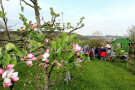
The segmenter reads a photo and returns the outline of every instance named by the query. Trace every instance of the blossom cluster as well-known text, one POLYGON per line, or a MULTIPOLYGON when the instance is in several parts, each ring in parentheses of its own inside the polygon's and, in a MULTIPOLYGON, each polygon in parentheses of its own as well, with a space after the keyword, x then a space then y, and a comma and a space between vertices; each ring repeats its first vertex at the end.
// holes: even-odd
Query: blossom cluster
POLYGON ((79 67, 83 67, 82 66, 80 63, 83 61, 79 58, 77 58, 77 63, 79 67))
MULTIPOLYGON (((81 47, 77 44, 73 44, 73 48, 74 52, 78 53, 75 55, 79 56, 79 51, 80 53, 81 47)), ((82 66, 80 63, 82 62, 81 58, 77 58, 77 61, 75 62, 79 67, 83 67, 82 66)))
POLYGON ((26 63, 28 66, 32 66, 33 65, 33 61, 36 61, 38 59, 32 54, 27 54, 27 57, 23 57, 23 60, 27 62, 26 63))
POLYGON ((0 69, 0 75, 2 75, 2 79, 4 79, 3 84, 4 89, 5 87, 9 87, 13 85, 12 82, 13 81, 16 82, 19 80, 18 73, 19 72, 14 72, 14 68, 13 70, 14 65, 11 64, 7 65, 5 72, 3 69, 0 69), (12 81, 10 80, 12 79, 12 81))
MULTIPOLYGON (((33 23, 35 24, 28 24, 28 26, 34 30, 36 27, 37 29, 37 23, 33 23)), ((23 25, 22 27, 21 25, 20 30, 25 31, 25 27, 23 25)))
POLYGON ((77 54, 81 49, 81 47, 77 44, 73 44, 73 49, 77 54))
POLYGON ((40 55, 42 62, 41 64, 39 61, 39 66, 43 66, 45 68, 49 67, 51 65, 49 64, 54 65, 54 63, 57 67, 58 70, 61 66, 62 68, 62 63, 64 63, 64 60, 61 60, 61 64, 59 61, 55 60, 51 63, 50 64, 49 58, 50 54, 49 53, 49 49, 47 49, 43 55, 40 55), (45 62, 45 63, 44 64, 44 62, 45 62))

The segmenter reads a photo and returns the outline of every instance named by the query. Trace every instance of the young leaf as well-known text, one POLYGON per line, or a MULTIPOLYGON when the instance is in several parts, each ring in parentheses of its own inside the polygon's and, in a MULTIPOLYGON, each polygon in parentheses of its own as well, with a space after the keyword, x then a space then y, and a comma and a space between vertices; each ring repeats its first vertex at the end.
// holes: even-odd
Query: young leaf
POLYGON ((8 51, 9 51, 16 48, 14 44, 12 43, 8 43, 5 47, 7 52, 8 51))

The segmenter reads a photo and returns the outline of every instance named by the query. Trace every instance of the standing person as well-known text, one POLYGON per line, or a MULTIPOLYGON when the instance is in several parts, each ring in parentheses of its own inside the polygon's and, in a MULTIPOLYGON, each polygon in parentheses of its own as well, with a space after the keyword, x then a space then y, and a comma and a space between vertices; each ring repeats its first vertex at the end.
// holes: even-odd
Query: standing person
POLYGON ((94 54, 92 50, 93 49, 90 49, 89 54, 91 61, 94 57, 94 54))
POLYGON ((115 56, 116 58, 116 53, 114 49, 111 53, 110 58, 110 62, 115 56))
POLYGON ((107 51, 107 57, 110 58, 111 52, 111 48, 108 48, 107 51))
POLYGON ((97 48, 98 56, 97 57, 99 61, 101 59, 101 55, 100 57, 101 53, 101 48, 99 47, 97 48))
POLYGON ((88 52, 87 51, 87 47, 85 45, 83 48, 84 53, 88 52))
POLYGON ((80 52, 84 54, 84 51, 82 47, 80 52))
POLYGON ((93 56, 94 59, 95 57, 95 52, 94 48, 92 48, 93 56))
POLYGON ((101 54, 100 54, 102 62, 104 59, 106 62, 106 55, 107 57, 106 50, 104 47, 101 49, 101 54))
POLYGON ((98 54, 98 48, 96 46, 95 51, 95 58, 97 58, 98 54))

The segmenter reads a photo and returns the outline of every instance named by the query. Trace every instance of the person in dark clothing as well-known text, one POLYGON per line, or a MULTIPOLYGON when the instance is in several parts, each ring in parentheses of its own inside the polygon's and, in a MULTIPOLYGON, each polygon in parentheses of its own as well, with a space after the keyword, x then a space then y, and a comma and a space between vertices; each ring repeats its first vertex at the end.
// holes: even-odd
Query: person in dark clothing
POLYGON ((99 48, 98 51, 98 56, 97 57, 99 61, 101 58, 100 53, 101 55, 101 48, 99 48))
POLYGON ((91 61, 94 57, 94 54, 92 50, 90 49, 89 53, 90 59, 91 61))
POLYGON ((100 47, 96 47, 95 52, 95 58, 101 59, 100 58, 101 48, 100 47))
POLYGON ((97 58, 98 54, 98 48, 96 46, 95 51, 95 58, 97 58))

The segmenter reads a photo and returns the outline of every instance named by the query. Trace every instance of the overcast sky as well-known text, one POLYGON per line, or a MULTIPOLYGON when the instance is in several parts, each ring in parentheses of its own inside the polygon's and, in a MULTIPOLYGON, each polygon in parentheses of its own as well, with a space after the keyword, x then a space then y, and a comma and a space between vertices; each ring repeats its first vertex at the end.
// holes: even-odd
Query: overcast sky
MULTIPOLYGON (((79 33, 77 34, 86 35, 91 35, 93 32, 98 31, 102 32, 103 35, 122 35, 126 34, 128 27, 132 26, 130 25, 135 25, 135 11, 134 13, 135 7, 135 0, 38 0, 39 2, 40 7, 42 8, 41 13, 41 18, 42 16, 44 17, 46 21, 50 20, 50 14, 49 8, 52 7, 53 7, 55 11, 59 13, 63 12, 64 14, 64 22, 70 22, 74 25, 79 21, 80 17, 84 16, 85 17, 84 24, 85 22, 85 26, 81 29, 75 32, 79 33)), ((19 17, 18 13, 20 13, 20 8, 19 1, 21 0, 13 0, 5 1, 3 0, 4 2, 5 11, 8 12, 7 14, 9 21, 8 23, 11 24, 15 24, 19 22, 19 17)), ((29 7, 24 4, 23 4, 25 7, 24 14, 29 20, 33 20, 33 22, 35 21, 34 14, 33 10, 29 7)), ((21 25, 21 22, 18 24, 21 25)), ((28 1, 30 0, 25 0, 28 1)), ((61 18, 60 19, 61 21, 61 18)))

